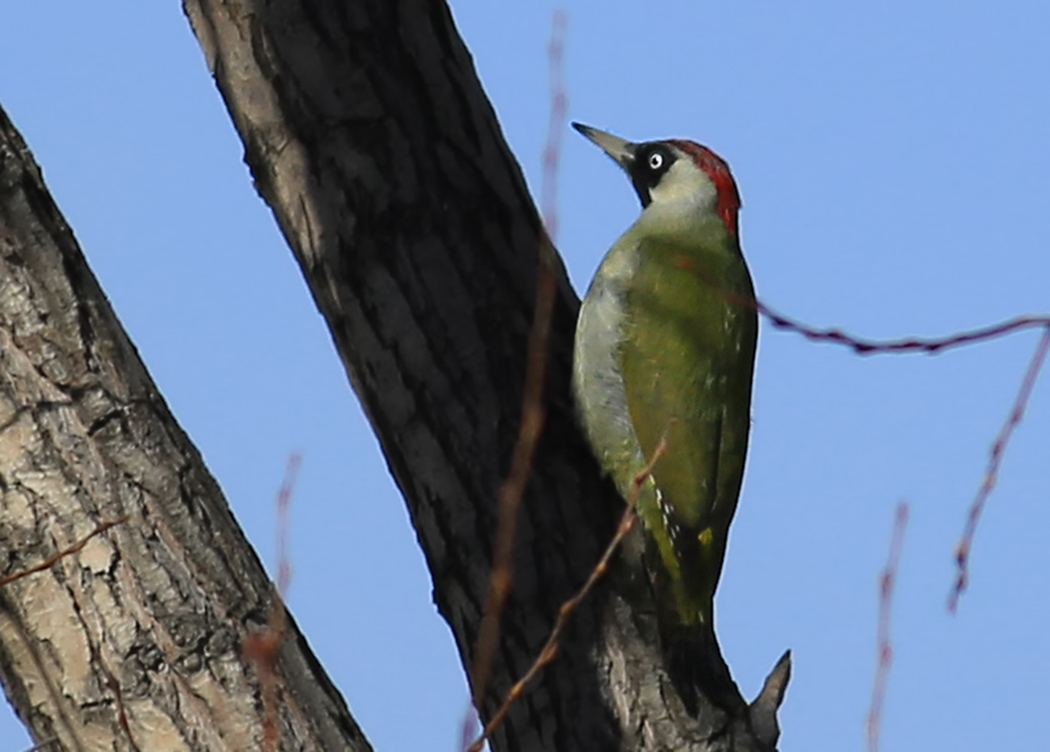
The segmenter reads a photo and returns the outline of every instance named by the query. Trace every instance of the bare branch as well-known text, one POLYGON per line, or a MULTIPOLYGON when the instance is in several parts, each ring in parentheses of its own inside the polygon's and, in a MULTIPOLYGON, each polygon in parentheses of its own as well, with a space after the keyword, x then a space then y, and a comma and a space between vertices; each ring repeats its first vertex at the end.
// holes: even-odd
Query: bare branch
POLYGON ((870 706, 866 724, 867 729, 868 752, 878 752, 882 712, 888 676, 893 659, 893 655, 890 634, 893 595, 897 573, 903 545, 903 540, 909 512, 908 504, 903 501, 897 505, 890 547, 886 565, 879 579, 879 611, 877 633, 877 664, 870 706))
POLYGON ((777 713, 783 701, 791 674, 791 651, 787 650, 781 656, 767 677, 759 694, 749 706, 749 715, 755 735, 770 749, 775 749, 780 733, 777 713))
POLYGON ((288 553, 289 512, 292 496, 302 462, 302 455, 298 452, 293 452, 289 457, 286 467, 285 475, 277 495, 277 540, 276 544, 278 577, 277 578, 278 590, 282 599, 286 599, 291 580, 291 565, 288 553))
POLYGON ((1022 419, 1033 388, 1050 349, 1050 324, 1045 329, 1036 347, 1012 407, 990 450, 989 461, 982 482, 970 507, 963 533, 955 549, 956 578, 948 599, 949 612, 955 612, 961 595, 968 585, 968 565, 975 532, 986 502, 997 481, 1000 466, 1008 443, 1015 429, 1022 419))
POLYGON ((834 328, 822 329, 813 327, 779 313, 760 301, 756 301, 755 305, 758 311, 769 320, 774 327, 797 333, 811 341, 832 343, 846 346, 860 354, 908 353, 921 352, 932 354, 964 345, 993 339, 1026 329, 1038 327, 1050 328, 1050 315, 1021 316, 977 329, 964 331, 938 338, 905 338, 889 340, 875 340, 863 339, 834 328))
POLYGON ((547 139, 543 161, 543 177, 541 191, 541 209, 547 231, 552 241, 556 241, 558 233, 557 190, 562 138, 564 134, 568 100, 564 80, 564 68, 563 63, 564 43, 568 19, 563 11, 557 10, 553 13, 551 34, 548 46, 548 54, 551 100, 547 139))

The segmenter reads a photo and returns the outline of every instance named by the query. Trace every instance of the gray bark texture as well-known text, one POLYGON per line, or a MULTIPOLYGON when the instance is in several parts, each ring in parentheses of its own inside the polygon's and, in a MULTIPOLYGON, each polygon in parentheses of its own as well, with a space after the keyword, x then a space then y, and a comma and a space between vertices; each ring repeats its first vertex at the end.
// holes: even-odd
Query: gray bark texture
MULTIPOLYGON (((185 9, 243 143, 256 185, 293 249, 406 501, 433 578, 435 599, 469 667, 489 583, 498 494, 517 438, 542 229, 521 175, 443 2, 432 0, 184 0, 185 9)), ((3 115, 0 128, 0 577, 39 566, 108 522, 123 520, 46 568, 0 588, 0 679, 34 738, 57 749, 260 750, 267 720, 258 671, 242 647, 249 635, 264 630, 273 610, 274 591, 198 454, 173 419, 81 255, 20 138, 3 115)), ((494 750, 509 750, 772 750, 789 663, 782 659, 756 702, 722 710, 702 697, 699 716, 688 718, 662 669, 653 616, 625 566, 575 612, 554 660, 519 700, 492 739, 494 750)), ((513 582, 481 715, 490 717, 539 652, 563 603, 582 585, 612 535, 624 504, 597 470, 573 418, 569 387, 571 344, 578 302, 559 263, 545 400, 546 422, 526 491, 515 540, 513 582)), ((273 672, 280 749, 369 749, 341 699, 289 618, 273 672)))
MULTIPOLYGON (((6 115, 0 113, 0 578, 24 572, 86 539, 99 525, 128 517, 49 567, 0 587, 0 677, 9 698, 36 741, 50 750, 262 750, 264 715, 257 671, 241 646, 247 637, 266 628, 273 607, 274 589, 195 448, 176 423, 93 276, 71 232, 45 188, 40 171, 6 115)), ((274 670, 277 727, 286 749, 363 750, 370 749, 300 634, 289 621, 274 670)))

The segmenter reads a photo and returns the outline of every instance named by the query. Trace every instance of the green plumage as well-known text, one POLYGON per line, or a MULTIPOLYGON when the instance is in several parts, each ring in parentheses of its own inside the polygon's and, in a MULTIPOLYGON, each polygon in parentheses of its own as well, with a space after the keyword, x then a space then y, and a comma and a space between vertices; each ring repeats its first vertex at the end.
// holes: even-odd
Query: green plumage
MULTIPOLYGON (((619 372, 631 431, 602 432, 609 419, 585 420, 600 460, 626 497, 637 475, 648 463, 665 435, 666 446, 648 481, 639 489, 638 511, 658 553, 659 562, 668 580, 659 590, 674 602, 658 604, 663 615, 683 626, 712 621, 712 601, 724 557, 727 535, 742 481, 750 421, 750 398, 757 329, 750 276, 733 238, 717 231, 674 237, 637 237, 629 232, 611 251, 603 266, 618 267, 627 255, 635 257, 634 272, 625 280, 620 295, 623 304, 610 362, 619 372)), ((582 317, 576 353, 586 360, 590 313, 608 322, 600 311, 589 311, 590 293, 582 317)), ((587 374, 583 363, 577 365, 577 393, 608 379, 599 374, 587 374)), ((581 405, 593 401, 578 395, 581 405)))

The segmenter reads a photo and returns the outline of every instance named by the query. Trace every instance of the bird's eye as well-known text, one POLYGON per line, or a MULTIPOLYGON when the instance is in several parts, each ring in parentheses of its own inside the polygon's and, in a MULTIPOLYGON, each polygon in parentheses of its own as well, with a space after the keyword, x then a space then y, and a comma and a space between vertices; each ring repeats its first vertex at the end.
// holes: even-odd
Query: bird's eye
POLYGON ((652 170, 658 170, 664 165, 664 158, 662 154, 658 152, 655 152, 650 155, 648 162, 649 168, 652 170))

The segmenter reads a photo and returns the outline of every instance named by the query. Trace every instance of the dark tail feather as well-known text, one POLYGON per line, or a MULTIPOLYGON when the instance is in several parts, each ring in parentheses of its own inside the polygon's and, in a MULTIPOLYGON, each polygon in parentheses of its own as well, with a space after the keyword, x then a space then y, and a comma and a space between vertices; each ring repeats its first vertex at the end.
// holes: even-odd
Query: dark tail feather
POLYGON ((746 705, 721 654, 713 629, 707 624, 688 625, 677 625, 663 631, 661 637, 667 672, 689 715, 696 718, 699 708, 699 696, 702 695, 721 709, 734 716, 746 711, 746 705))

